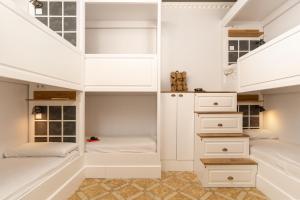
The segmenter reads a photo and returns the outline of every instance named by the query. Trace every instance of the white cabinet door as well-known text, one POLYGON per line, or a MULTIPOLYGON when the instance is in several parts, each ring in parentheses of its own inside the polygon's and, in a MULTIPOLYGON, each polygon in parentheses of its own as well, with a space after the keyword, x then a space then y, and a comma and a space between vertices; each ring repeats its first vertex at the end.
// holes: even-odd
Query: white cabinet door
POLYGON ((161 159, 164 160, 176 160, 176 143, 177 137, 176 139, 177 125, 177 94, 169 93, 163 93, 161 96, 161 159))
POLYGON ((194 94, 190 93, 187 93, 183 94, 178 94, 177 109, 177 160, 193 160, 194 148, 194 94))

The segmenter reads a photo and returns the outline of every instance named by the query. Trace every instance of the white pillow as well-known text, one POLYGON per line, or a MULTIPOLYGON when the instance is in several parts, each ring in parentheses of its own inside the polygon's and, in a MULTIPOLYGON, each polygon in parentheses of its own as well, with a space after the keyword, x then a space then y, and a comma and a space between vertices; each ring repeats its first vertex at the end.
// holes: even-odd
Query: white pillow
POLYGON ((5 152, 4 155, 5 158, 14 157, 64 157, 69 153, 74 150, 78 148, 78 145, 75 143, 48 143, 43 142, 39 143, 27 143, 12 149, 5 152))
POLYGON ((245 132, 244 133, 248 135, 249 135, 250 139, 254 139, 252 140, 259 139, 279 139, 278 134, 272 131, 265 129, 247 129, 243 131, 245 132))

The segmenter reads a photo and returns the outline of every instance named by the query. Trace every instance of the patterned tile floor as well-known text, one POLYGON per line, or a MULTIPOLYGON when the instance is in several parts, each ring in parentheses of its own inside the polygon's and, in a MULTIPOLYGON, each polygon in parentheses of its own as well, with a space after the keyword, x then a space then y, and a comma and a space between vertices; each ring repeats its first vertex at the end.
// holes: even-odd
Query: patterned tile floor
POLYGON ((162 179, 85 179, 78 190, 75 193, 69 200, 266 200, 267 198, 259 191, 253 188, 212 188, 206 189, 202 187, 193 173, 189 172, 162 172, 162 179))

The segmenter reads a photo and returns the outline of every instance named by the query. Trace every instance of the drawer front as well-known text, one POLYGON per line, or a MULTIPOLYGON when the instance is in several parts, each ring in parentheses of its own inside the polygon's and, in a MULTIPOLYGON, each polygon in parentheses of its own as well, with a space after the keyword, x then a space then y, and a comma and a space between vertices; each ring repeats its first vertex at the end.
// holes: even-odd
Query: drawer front
POLYGON ((209 186, 213 186, 220 187, 220 186, 227 187, 232 187, 236 186, 243 187, 254 187, 255 185, 255 173, 254 169, 249 168, 251 169, 232 169, 234 170, 226 169, 209 169, 208 172, 208 184, 209 186))
POLYGON ((232 158, 249 157, 249 142, 248 138, 244 139, 240 139, 222 139, 224 140, 218 139, 205 139, 201 141, 200 152, 200 157, 203 158, 232 158), (220 140, 222 141, 217 141, 220 140))
POLYGON ((199 133, 242 133, 242 114, 228 114, 224 115, 216 114, 199 114, 196 118, 196 132, 199 133))
POLYGON ((237 109, 237 94, 235 93, 210 93, 204 94, 206 93, 202 94, 196 94, 195 99, 195 111, 198 112, 235 112, 237 109))

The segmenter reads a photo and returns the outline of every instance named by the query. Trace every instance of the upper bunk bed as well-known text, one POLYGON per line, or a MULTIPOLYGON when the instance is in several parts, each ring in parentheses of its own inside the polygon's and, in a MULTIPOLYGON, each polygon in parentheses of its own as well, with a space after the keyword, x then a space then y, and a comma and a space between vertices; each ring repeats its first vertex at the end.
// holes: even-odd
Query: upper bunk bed
POLYGON ((78 90, 82 90, 82 78, 83 54, 76 48, 70 44, 40 22, 19 7, 11 0, 0 1, 0 22, 2 26, 0 34, 0 76, 29 82, 35 82, 43 84, 78 90))
POLYGON ((237 59, 237 73, 236 84, 238 92, 247 92, 258 91, 283 87, 299 85, 300 84, 299 69, 299 56, 296 55, 299 51, 300 33, 300 29, 299 22, 289 22, 288 25, 282 23, 291 18, 292 12, 296 12, 299 7, 299 1, 278 0, 271 1, 245 0, 239 0, 226 15, 223 19, 223 27, 230 29, 252 29, 254 27, 260 30, 263 35, 258 39, 263 39, 266 43, 259 43, 259 47, 244 54, 237 59))

